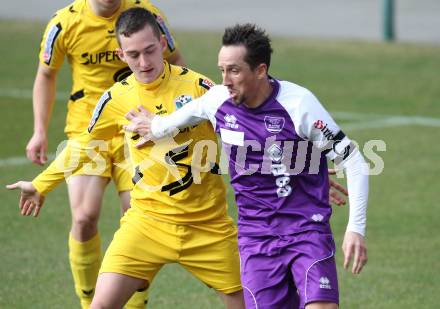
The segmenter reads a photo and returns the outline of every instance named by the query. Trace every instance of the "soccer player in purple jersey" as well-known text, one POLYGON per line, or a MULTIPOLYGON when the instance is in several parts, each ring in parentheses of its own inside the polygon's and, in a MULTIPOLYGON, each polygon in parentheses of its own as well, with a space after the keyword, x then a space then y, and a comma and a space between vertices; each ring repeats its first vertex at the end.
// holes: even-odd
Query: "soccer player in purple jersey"
POLYGON ((221 138, 224 150, 229 157, 229 170, 238 208, 239 248, 241 259, 241 275, 247 308, 337 308, 339 301, 338 285, 335 261, 335 245, 329 222, 332 210, 329 204, 329 187, 327 159, 334 161, 335 166, 346 171, 350 205, 349 220, 343 243, 345 269, 353 259, 352 272, 358 275, 367 261, 367 249, 364 241, 368 192, 368 179, 365 162, 359 151, 338 126, 316 98, 309 90, 290 82, 278 80, 268 75, 272 50, 270 40, 263 30, 251 24, 243 24, 226 29, 218 59, 218 66, 222 74, 223 85, 215 86, 202 97, 187 104, 171 115, 164 117, 154 116, 143 110, 130 112, 127 116, 132 122, 125 130, 139 133, 143 137, 137 146, 141 147, 150 139, 159 138, 171 133, 176 128, 182 128, 209 120, 221 138))

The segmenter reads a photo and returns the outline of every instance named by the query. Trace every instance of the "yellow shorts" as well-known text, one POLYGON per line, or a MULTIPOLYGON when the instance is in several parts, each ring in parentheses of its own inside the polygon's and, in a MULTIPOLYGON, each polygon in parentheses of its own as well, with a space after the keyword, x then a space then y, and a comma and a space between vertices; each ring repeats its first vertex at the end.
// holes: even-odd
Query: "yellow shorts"
POLYGON ((154 277, 163 265, 169 263, 178 263, 209 287, 225 294, 229 294, 241 290, 239 258, 237 240, 237 230, 230 218, 225 216, 225 220, 192 225, 178 225, 155 220, 145 215, 139 210, 135 208, 130 208, 121 220, 121 226, 115 234, 102 262, 100 273, 118 273, 146 280, 151 285, 154 277))
POLYGON ((81 175, 88 175, 99 176, 107 178, 112 178, 115 183, 118 192, 129 191, 133 188, 131 168, 128 154, 125 154, 124 141, 124 135, 116 135, 111 141, 106 142, 104 141, 97 142, 95 150, 97 152, 89 155, 93 158, 92 162, 86 164, 73 174, 72 176, 81 175))

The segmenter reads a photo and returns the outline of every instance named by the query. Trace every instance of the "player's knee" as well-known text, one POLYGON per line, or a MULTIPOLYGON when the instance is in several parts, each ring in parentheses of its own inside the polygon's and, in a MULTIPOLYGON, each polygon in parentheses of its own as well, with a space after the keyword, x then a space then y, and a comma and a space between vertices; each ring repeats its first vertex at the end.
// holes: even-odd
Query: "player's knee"
POLYGON ((97 228, 97 227, 99 216, 98 214, 89 213, 85 212, 78 212, 74 214, 72 219, 73 225, 77 228, 81 230, 88 230, 97 228))

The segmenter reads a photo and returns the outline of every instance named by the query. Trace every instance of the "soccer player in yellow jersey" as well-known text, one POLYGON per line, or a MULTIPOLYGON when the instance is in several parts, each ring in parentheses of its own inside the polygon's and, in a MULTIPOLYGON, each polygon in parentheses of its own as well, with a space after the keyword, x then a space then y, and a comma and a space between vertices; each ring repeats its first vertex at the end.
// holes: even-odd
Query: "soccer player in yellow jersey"
MULTIPOLYGON (((123 216, 120 227, 106 253, 101 267, 91 308, 121 308, 135 291, 149 286, 157 272, 165 263, 178 263, 207 285, 219 292, 227 308, 244 308, 239 272, 239 261, 236 228, 227 213, 224 185, 220 175, 216 174, 217 156, 207 152, 205 147, 196 147, 208 143, 216 145, 216 136, 210 124, 206 122, 178 133, 174 138, 150 143, 147 148, 137 149, 138 134, 127 134, 130 158, 134 168, 133 180, 135 184, 131 196, 131 207, 123 216)), ((19 182, 7 188, 23 190, 20 205, 23 215, 38 214, 42 205, 43 196, 64 179, 64 174, 74 172, 85 164, 97 160, 87 152, 94 149, 98 141, 107 141, 116 136, 127 122, 125 115, 140 106, 156 114, 169 114, 194 98, 204 94, 213 85, 209 79, 188 69, 164 62, 162 52, 167 48, 167 44, 150 12, 137 8, 121 13, 116 25, 116 33, 120 46, 118 56, 126 62, 134 73, 112 87, 100 97, 87 131, 76 137, 48 168, 32 182, 19 182), (74 152, 80 155, 78 167, 69 157, 74 152)))
MULTIPOLYGON (((34 133, 26 148, 28 158, 39 165, 46 163, 47 139, 47 130, 55 95, 57 73, 66 57, 71 67, 73 84, 68 107, 65 131, 69 139, 73 139, 86 129, 97 101, 104 91, 116 82, 128 76, 131 72, 125 63, 119 59, 116 50, 118 46, 115 34, 115 21, 121 12, 132 7, 142 7, 152 11, 166 41, 164 56, 170 63, 183 64, 183 60, 176 46, 163 14, 148 1, 126 0, 76 0, 66 7, 58 11, 49 22, 42 41, 39 55, 40 61, 34 84, 33 100, 34 110, 34 133)), ((101 169, 77 171, 68 181, 69 198, 72 215, 72 225, 69 240, 69 257, 76 291, 84 307, 88 307, 91 301, 101 261, 101 245, 97 227, 104 189, 111 178, 114 180, 121 199, 122 208, 124 212, 129 206, 129 191, 132 187, 131 175, 114 164, 124 160, 123 149, 123 138, 120 134, 111 140, 107 149, 100 154, 107 164, 101 169)), ((138 308, 143 308, 144 297, 140 296, 138 308)))

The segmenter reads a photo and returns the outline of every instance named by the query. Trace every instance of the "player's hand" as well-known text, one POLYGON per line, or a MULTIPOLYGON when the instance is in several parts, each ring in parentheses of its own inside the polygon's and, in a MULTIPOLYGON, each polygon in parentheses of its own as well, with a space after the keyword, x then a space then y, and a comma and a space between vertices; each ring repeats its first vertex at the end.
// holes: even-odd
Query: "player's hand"
MULTIPOLYGON (((341 206, 346 204, 346 197, 348 196, 348 192, 346 188, 337 182, 333 180, 329 177, 329 182, 330 186, 329 191, 329 199, 331 204, 334 204, 338 206, 341 206)), ((336 174, 336 170, 334 169, 328 169, 328 174, 330 175, 334 175, 336 174)))
POLYGON ((140 148, 152 139, 151 130, 151 122, 155 115, 149 112, 141 106, 137 106, 139 111, 132 110, 125 115, 126 119, 130 121, 130 124, 123 126, 124 130, 130 132, 135 133, 140 135, 140 139, 135 146, 136 148, 140 148))
POLYGON ((18 182, 6 186, 6 188, 10 190, 14 190, 18 189, 21 190, 21 194, 19 204, 20 211, 22 216, 28 216, 33 214, 34 217, 37 217, 43 205, 44 201, 44 195, 39 194, 31 182, 25 181, 18 181, 18 182))
POLYGON ((47 161, 47 153, 48 143, 47 136, 43 134, 38 133, 34 133, 30 140, 29 141, 26 147, 26 154, 28 159, 34 163, 40 165, 44 165, 47 161))
POLYGON ((367 257, 367 249, 365 244, 364 237, 358 233, 349 231, 346 231, 343 242, 342 248, 344 255, 344 262, 343 266, 347 270, 353 259, 352 270, 352 274, 359 274, 367 262, 368 258, 367 257))

